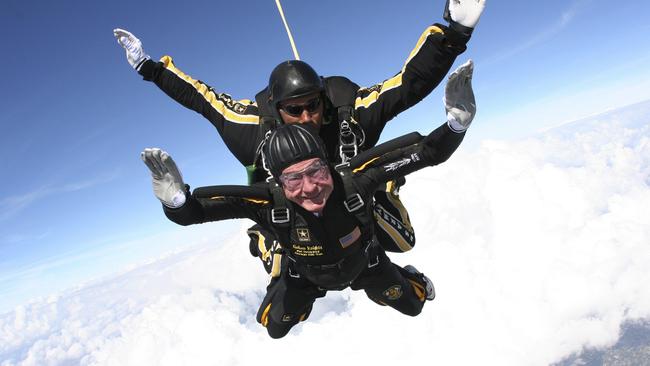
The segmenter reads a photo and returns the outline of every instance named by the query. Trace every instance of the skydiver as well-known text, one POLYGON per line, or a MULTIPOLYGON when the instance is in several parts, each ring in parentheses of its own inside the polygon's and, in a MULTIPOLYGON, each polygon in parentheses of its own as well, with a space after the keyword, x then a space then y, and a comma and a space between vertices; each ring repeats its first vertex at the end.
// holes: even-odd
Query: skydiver
MULTIPOLYGON (((259 146, 268 130, 284 123, 306 123, 315 125, 324 141, 330 162, 336 163, 347 160, 361 151, 375 145, 386 123, 398 114, 420 101, 434 89, 448 72, 457 56, 463 52, 485 6, 485 0, 454 0, 447 2, 443 17, 449 25, 435 24, 425 29, 401 70, 393 77, 370 87, 361 87, 344 77, 320 77, 312 67, 305 62, 296 60, 282 62, 271 73, 268 86, 256 95, 256 100, 235 100, 225 93, 216 92, 212 87, 186 74, 175 66, 170 56, 163 56, 160 62, 154 62, 144 51, 140 40, 128 31, 115 29, 114 34, 119 44, 125 49, 128 62, 145 80, 154 82, 161 90, 182 105, 201 114, 213 124, 227 146, 249 173, 249 183, 265 180, 266 174, 260 163, 259 146)), ((379 187, 373 198, 376 221, 376 235, 381 246, 388 251, 399 252, 411 250, 415 243, 415 235, 407 212, 398 197, 401 180, 379 187)), ((275 256, 273 234, 256 225, 248 230, 251 254, 261 257, 268 273, 278 275, 273 260, 275 256)))
POLYGON ((263 163, 272 178, 268 183, 259 183, 252 186, 217 186, 197 188, 191 194, 171 156, 159 149, 145 149, 141 157, 151 172, 154 193, 161 202, 166 216, 181 226, 237 218, 250 218, 279 239, 286 258, 279 276, 272 278, 256 317, 272 338, 282 338, 295 325, 308 318, 316 299, 325 296, 327 291, 345 289, 364 290, 369 298, 379 304, 389 306, 407 315, 417 316, 421 311, 425 301, 434 299, 435 291, 431 280, 412 266, 401 267, 392 263, 377 241, 370 202, 377 186, 423 168, 439 164, 447 160, 459 145, 476 112, 471 84, 472 66, 471 60, 452 74, 446 88, 445 105, 448 121, 425 137, 413 133, 370 149, 350 159, 347 165, 335 166, 328 162, 326 148, 312 124, 287 124, 277 127, 267 138, 262 148, 263 163))

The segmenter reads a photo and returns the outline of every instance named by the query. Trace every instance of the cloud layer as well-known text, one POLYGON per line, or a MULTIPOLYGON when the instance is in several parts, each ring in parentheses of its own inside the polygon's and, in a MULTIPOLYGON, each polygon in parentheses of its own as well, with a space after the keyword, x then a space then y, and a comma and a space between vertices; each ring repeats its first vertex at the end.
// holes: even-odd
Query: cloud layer
POLYGON ((399 265, 413 264, 433 279, 439 296, 418 317, 410 318, 370 302, 362 293, 347 291, 332 293, 318 301, 310 318, 282 340, 271 340, 254 318, 267 281, 258 263, 248 253, 242 234, 218 245, 205 245, 158 260, 107 280, 83 286, 60 295, 32 302, 0 317, 0 365, 248 365, 256 362, 272 365, 286 364, 288 359, 308 360, 311 365, 351 364, 356 361, 379 364, 409 363, 532 365, 548 365, 586 347, 606 347, 616 342, 622 322, 650 318, 650 272, 650 217, 646 212, 650 204, 650 121, 641 106, 564 127, 521 142, 488 141, 474 152, 459 151, 444 165, 411 175, 401 194, 415 225, 418 243, 410 253, 391 256, 399 265))

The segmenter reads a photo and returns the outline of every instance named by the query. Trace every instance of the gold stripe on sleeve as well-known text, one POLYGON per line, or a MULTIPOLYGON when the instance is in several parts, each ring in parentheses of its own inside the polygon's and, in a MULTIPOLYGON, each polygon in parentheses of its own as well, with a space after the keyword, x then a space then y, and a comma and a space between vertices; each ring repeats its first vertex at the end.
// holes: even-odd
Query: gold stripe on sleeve
MULTIPOLYGON (((247 198, 243 197, 242 200, 253 203, 258 204, 267 204, 270 202, 267 200, 257 199, 247 198)), ((224 200, 225 198, 225 196, 214 196, 209 198, 211 200, 224 200)))
POLYGON ((376 157, 368 161, 359 167, 354 169, 353 168, 353 173, 356 173, 365 169, 367 165, 371 164, 371 163, 379 158, 380 157, 376 157))
POLYGON ((223 98, 222 95, 218 95, 211 90, 204 84, 194 79, 177 68, 175 66, 170 56, 164 56, 160 59, 166 69, 170 71, 189 84, 193 86, 196 91, 211 105, 213 109, 223 116, 227 121, 240 124, 259 124, 259 116, 256 114, 245 114, 237 112, 232 109, 231 105, 243 107, 254 103, 246 99, 238 101, 223 98))
POLYGON ((433 34, 444 34, 443 30, 437 26, 430 26, 421 34, 415 46, 409 55, 409 56, 405 62, 403 67, 397 75, 385 81, 381 84, 367 90, 375 89, 370 94, 362 98, 358 97, 355 101, 355 108, 359 108, 362 107, 367 108, 375 102, 376 102, 380 95, 394 88, 401 86, 402 82, 402 75, 411 59, 416 56, 428 37, 433 34))
POLYGON ((261 204, 267 204, 270 202, 267 200, 258 199, 246 198, 241 198, 244 200, 252 203, 261 204))

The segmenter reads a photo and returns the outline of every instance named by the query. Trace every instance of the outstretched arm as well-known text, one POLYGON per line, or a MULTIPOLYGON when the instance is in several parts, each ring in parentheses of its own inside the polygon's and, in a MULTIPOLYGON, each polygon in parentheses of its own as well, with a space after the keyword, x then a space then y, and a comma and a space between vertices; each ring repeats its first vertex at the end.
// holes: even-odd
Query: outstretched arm
POLYGON ((399 73, 393 77, 371 87, 359 89, 355 103, 355 118, 364 130, 366 137, 365 147, 370 148, 377 142, 381 133, 387 122, 403 111, 418 103, 432 91, 440 83, 451 68, 458 55, 465 51, 467 43, 485 5, 485 0, 451 0, 445 12, 448 25, 435 24, 429 27, 423 32, 399 73))
POLYGON ((260 187, 236 186, 218 186, 199 188, 190 195, 188 186, 183 183, 182 176, 173 159, 167 152, 157 148, 147 148, 141 154, 142 159, 151 172, 153 190, 156 197, 161 201, 166 216, 172 221, 181 225, 188 225, 237 218, 249 218, 259 222, 265 216, 264 212, 269 202, 268 190, 260 187))
POLYGON ((119 45, 124 48, 129 63, 145 80, 152 81, 166 94, 180 104, 200 114, 214 125, 229 149, 243 165, 249 165, 254 162, 256 149, 263 136, 260 131, 257 105, 248 99, 235 100, 227 94, 217 92, 210 86, 184 73, 175 66, 171 57, 165 56, 158 62, 153 61, 143 50, 142 42, 133 34, 127 30, 116 28, 113 32, 119 45))
POLYGON ((476 106, 471 81, 473 70, 473 64, 470 60, 450 75, 446 88, 445 105, 448 121, 426 136, 422 138, 416 143, 411 142, 415 139, 411 134, 382 144, 359 155, 351 160, 350 165, 360 181, 366 181, 366 184, 379 184, 411 173, 425 167, 439 164, 447 160, 458 147, 464 138, 465 132, 470 125, 476 112, 476 106), (407 142, 387 151, 382 147, 387 144, 397 145, 398 140, 407 142))

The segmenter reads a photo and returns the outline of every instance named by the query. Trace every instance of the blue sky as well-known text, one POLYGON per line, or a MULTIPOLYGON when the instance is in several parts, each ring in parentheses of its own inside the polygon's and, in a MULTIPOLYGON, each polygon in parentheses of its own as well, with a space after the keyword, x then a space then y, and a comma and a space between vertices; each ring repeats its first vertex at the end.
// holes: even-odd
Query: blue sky
MULTIPOLYGON (((196 230, 176 227, 166 220, 152 194, 147 170, 138 158, 143 147, 162 146, 174 156, 190 185, 244 183, 244 171, 222 144, 213 127, 199 115, 181 108, 131 69, 111 33, 115 26, 130 30, 142 40, 145 49, 154 59, 169 53, 179 68, 238 99, 251 98, 265 85, 270 70, 280 61, 293 57, 274 1, 228 2, 218 1, 156 2, 4 1, 0 24, 3 36, 1 105, 0 170, 0 312, 35 296, 42 296, 99 275, 103 275, 193 241, 196 230), (187 235, 188 240, 164 240, 165 233, 187 235)), ((581 117, 650 98, 650 50, 648 13, 650 6, 643 2, 617 3, 601 0, 528 2, 490 1, 466 53, 458 58, 457 65, 472 57, 476 64, 474 83, 479 113, 463 147, 468 148, 486 139, 513 139, 581 117)), ((444 1, 333 1, 323 2, 284 0, 283 5, 301 56, 323 75, 344 75, 365 86, 396 74, 424 27, 440 21, 444 1)), ((414 130, 426 132, 444 120, 441 86, 431 96, 393 121, 385 132, 386 138, 414 130)), ((214 226, 215 231, 233 229, 233 225, 214 226)))

